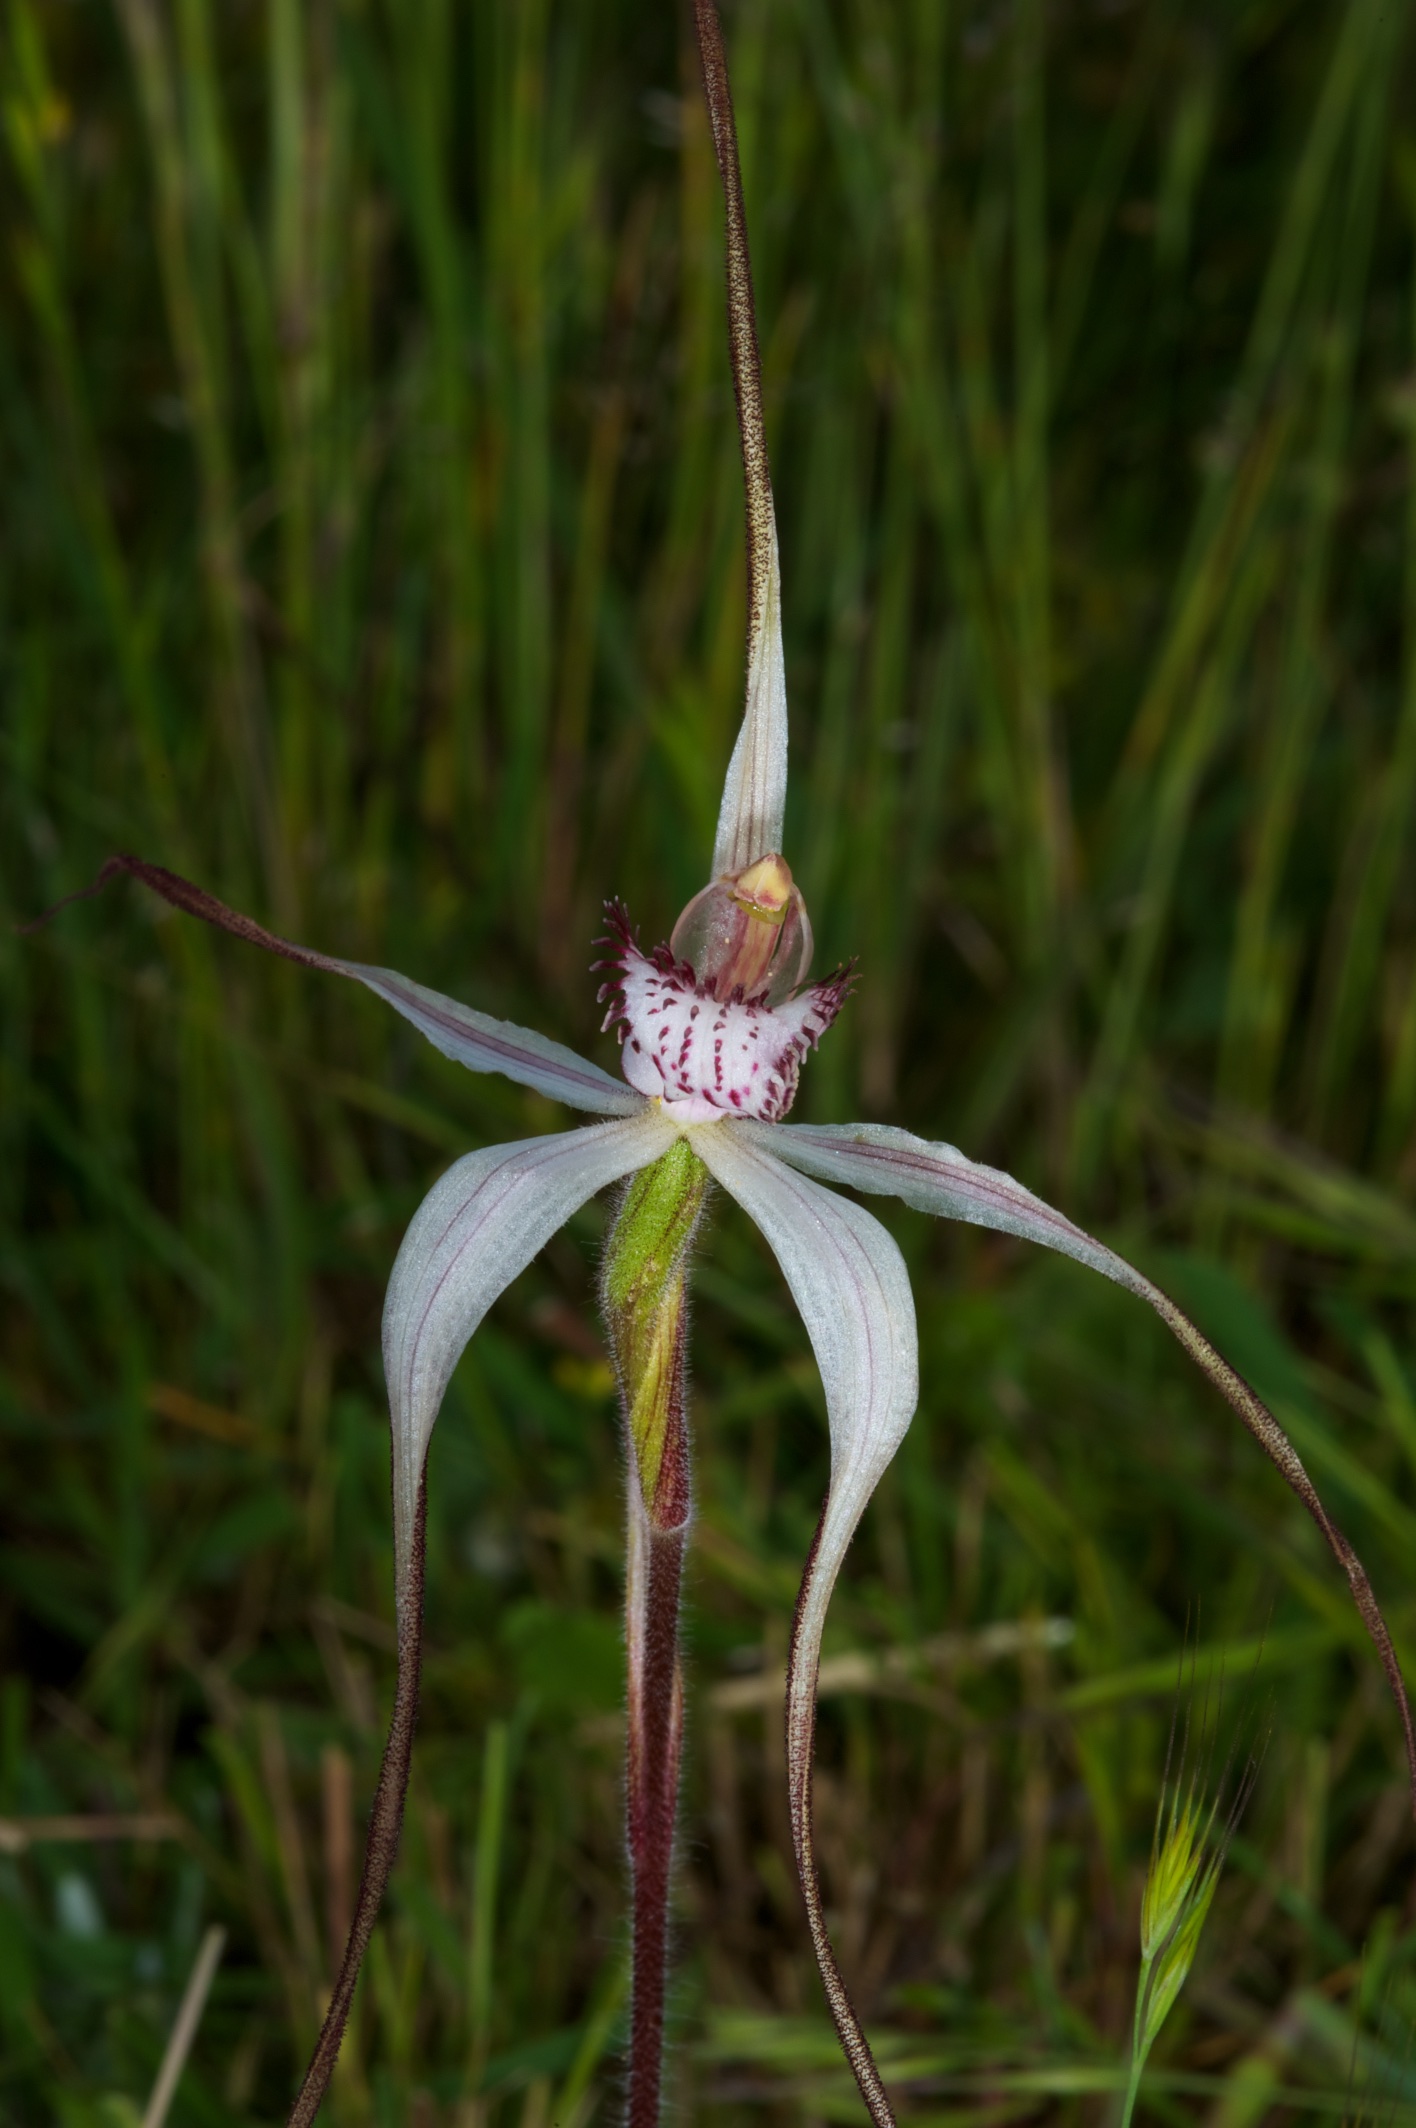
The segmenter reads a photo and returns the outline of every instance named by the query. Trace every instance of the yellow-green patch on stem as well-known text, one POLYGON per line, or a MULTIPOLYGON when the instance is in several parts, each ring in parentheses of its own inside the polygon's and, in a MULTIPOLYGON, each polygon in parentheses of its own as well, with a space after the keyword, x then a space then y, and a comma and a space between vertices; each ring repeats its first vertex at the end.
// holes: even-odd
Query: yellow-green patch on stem
POLYGON ((602 1300, 643 1501, 652 1522, 664 1528, 678 1525, 687 1514, 687 1469, 683 1411, 688 1261, 706 1197, 708 1174, 686 1140, 682 1139, 628 1183, 608 1239, 602 1271, 602 1300))

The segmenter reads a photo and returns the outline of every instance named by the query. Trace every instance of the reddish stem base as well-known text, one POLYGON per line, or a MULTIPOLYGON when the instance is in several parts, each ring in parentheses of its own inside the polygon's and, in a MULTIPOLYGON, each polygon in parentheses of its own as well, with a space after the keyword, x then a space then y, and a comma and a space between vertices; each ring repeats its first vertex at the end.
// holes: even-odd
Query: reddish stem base
POLYGON ((660 1531, 636 1515, 632 1531, 628 1603, 628 1640, 630 1660, 627 1806, 629 1855, 632 1873, 633 1973, 627 2128, 659 2128, 668 1947, 668 1911, 682 1739, 682 1678, 678 1663, 678 1618, 687 1526, 660 1531))

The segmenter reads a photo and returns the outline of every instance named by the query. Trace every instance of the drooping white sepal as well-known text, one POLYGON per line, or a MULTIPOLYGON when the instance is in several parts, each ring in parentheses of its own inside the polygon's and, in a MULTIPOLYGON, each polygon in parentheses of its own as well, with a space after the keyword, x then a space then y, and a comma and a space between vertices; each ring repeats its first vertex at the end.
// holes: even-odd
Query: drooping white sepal
POLYGON ((898 1246, 881 1224, 861 1207, 793 1172, 772 1155, 779 1129, 731 1125, 693 1130, 692 1145, 710 1171, 759 1226, 780 1264, 811 1340, 826 1397, 831 1447, 830 1492, 807 1603, 812 1649, 819 1654, 821 1629, 831 1588, 863 1510, 907 1431, 918 1400, 918 1342, 914 1304, 907 1271, 898 1246))
POLYGON ((407 1583, 417 1498, 429 1439, 456 1362, 491 1304, 570 1216, 596 1192, 646 1166, 671 1146, 675 1133, 656 1111, 648 1107, 632 1118, 480 1150, 457 1161, 434 1186, 413 1218, 394 1265, 385 1305, 382 1341, 392 1423, 396 1578, 400 1599, 407 1583))
POLYGON ((577 1110, 611 1116, 637 1113, 643 1104, 630 1089, 595 1064, 541 1033, 482 1013, 391 970, 330 960, 323 964, 357 979, 402 1015, 441 1052, 475 1072, 496 1072, 577 1110))
POLYGON ((837 2030, 874 2120, 893 2119, 874 2061, 836 1964, 817 1877, 812 1826, 812 1766, 817 1678, 826 1612, 844 1557, 863 1511, 908 1428, 918 1400, 917 1321, 907 1272, 897 1245, 872 1215, 779 1164, 769 1149, 782 1134, 781 1128, 731 1123, 692 1131, 692 1144, 710 1170, 758 1224, 776 1255, 811 1338, 826 1396, 831 1438, 831 1486, 798 1601, 788 1678, 787 1739, 790 1811, 798 1869, 816 1956, 837 2030))
POLYGON ((807 1329, 822 1378, 830 1427, 833 1530, 854 1524, 907 1429, 918 1398, 917 1320, 908 1275, 898 1245, 871 1213, 787 1168, 775 1155, 779 1128, 731 1125, 693 1129, 690 1142, 711 1173, 759 1226, 778 1260, 807 1329))

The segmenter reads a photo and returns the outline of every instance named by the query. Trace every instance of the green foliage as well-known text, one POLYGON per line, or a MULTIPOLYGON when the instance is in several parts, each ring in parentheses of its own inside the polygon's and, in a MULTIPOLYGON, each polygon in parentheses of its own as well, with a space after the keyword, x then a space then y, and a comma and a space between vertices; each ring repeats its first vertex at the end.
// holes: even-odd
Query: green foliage
POLYGON ((1182 1735, 1179 1765, 1172 1779, 1169 1763, 1157 1810, 1150 1863, 1141 1896, 1140 1931, 1141 1958, 1133 2024, 1131 2069, 1120 2128, 1129 2128, 1145 2064, 1191 1970, 1232 1836, 1256 1778, 1257 1767, 1251 1760, 1216 1831, 1221 1798, 1216 1792, 1206 1805, 1202 1789, 1212 1748, 1207 1703, 1198 1746, 1201 1764, 1187 1763, 1190 1741, 1188 1713, 1182 1735))
MULTIPOLYGON (((887 1116, 1005 1165, 1138 1254, 1271 1396, 1413 1650, 1416 1381, 1409 1344, 1416 1188, 1416 391, 1410 11, 1384 0, 1139 0, 1130 8, 769 0, 728 9, 780 518, 794 757, 787 844, 828 963, 858 954, 862 986, 803 1080, 803 1114, 887 1116)), ((724 343, 718 195, 680 10, 613 0, 2 1, 0 894, 19 922, 131 847, 325 950, 387 965, 594 1050, 598 901, 620 892, 651 940, 700 885, 743 680, 741 494, 724 343)), ((377 1310, 402 1226, 440 1165, 465 1147, 561 1124, 547 1103, 447 1065, 375 1004, 114 890, 30 940, 0 928, 0 1429, 7 1486, 0 1582, 0 2115, 22 2128, 122 2120, 144 2104, 207 1920, 231 1931, 173 2128, 277 2119, 328 1984, 391 1685, 391 1556, 377 1310)), ((1156 2116, 1258 2122, 1285 2106, 1411 2119, 1416 1940, 1402 1915, 1412 1856, 1395 1725, 1346 1594, 1294 1502, 1142 1309, 1075 1266, 898 1216, 921 1304, 923 1408, 857 1542, 826 1653, 866 1655, 823 1700, 818 1840, 844 1967, 907 2115, 1083 2121, 1120 2097, 1138 1907, 1181 1624, 1195 1599, 1231 1669, 1261 1632, 1274 1745, 1144 2091, 1156 2116)), ((432 1449, 427 1675, 408 1833, 330 2120, 537 2126, 610 2115, 623 1993, 619 1721, 605 1677, 620 1604, 623 1463, 592 1290, 603 1215, 592 1207, 510 1292, 461 1365, 432 1449)), ((815 1371, 774 1269, 745 1221, 717 1211, 694 1290, 696 1503, 674 2100, 695 2121, 858 2119, 818 1998, 790 1869, 775 1677, 827 1466, 815 1371)))

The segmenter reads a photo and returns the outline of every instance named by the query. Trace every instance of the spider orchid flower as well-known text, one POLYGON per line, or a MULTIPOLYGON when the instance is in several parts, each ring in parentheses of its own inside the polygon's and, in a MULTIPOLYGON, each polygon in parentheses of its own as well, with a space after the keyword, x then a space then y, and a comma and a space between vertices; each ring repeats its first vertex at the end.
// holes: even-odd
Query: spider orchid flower
POLYGON ((601 996, 621 1043, 622 1079, 537 1033, 494 1019, 394 972, 335 958, 280 939, 176 874, 127 854, 109 859, 90 890, 127 873, 180 909, 304 966, 358 980, 467 1069, 501 1074, 599 1122, 466 1154, 439 1179, 415 1215, 392 1268, 382 1338, 391 1414, 398 1662, 395 1699, 352 1930, 323 2031, 289 2122, 312 2122, 329 2079, 399 1835, 416 1716, 424 1575, 425 1469, 430 1437, 455 1364, 493 1302, 577 1208, 611 1185, 622 1187, 602 1266, 602 1296, 629 1445, 627 1822, 633 1885, 634 1979, 628 2101, 629 2128, 653 2128, 659 2117, 666 1937, 682 1719, 677 1606, 691 1508, 686 1363, 686 1289, 692 1246, 711 1178, 744 1208, 773 1250, 811 1339, 825 1393, 830 1435, 830 1483, 802 1581, 789 1652, 786 1711, 791 1827, 809 1927, 832 2018, 873 2121, 894 2116, 829 1940, 813 1852, 812 1779, 817 1674, 827 1607, 855 1528, 917 1409, 918 1364, 915 1310, 902 1254, 885 1227, 838 1186, 1037 1242, 1101 1273, 1151 1306, 1232 1407, 1313 1517, 1346 1576, 1397 1703, 1416 1797, 1416 1734, 1391 1640, 1366 1575, 1271 1412, 1166 1295, 1117 1254, 1007 1175, 894 1126, 788 1123, 802 1064, 847 999, 850 969, 808 983, 812 938, 804 901, 782 853, 788 746, 778 550, 764 429, 752 286, 732 106, 714 0, 694 0, 704 83, 725 199, 729 334, 744 467, 749 592, 746 708, 724 787, 709 881, 684 910, 668 942, 645 952, 619 903, 610 903, 601 996))

